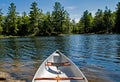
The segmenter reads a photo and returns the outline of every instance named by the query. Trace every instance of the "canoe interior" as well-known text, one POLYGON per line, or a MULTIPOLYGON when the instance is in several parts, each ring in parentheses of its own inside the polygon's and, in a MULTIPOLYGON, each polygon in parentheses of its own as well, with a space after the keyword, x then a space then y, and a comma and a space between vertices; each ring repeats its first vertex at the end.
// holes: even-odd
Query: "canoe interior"
POLYGON ((88 82, 86 78, 76 65, 69 59, 60 52, 58 51, 56 51, 46 59, 41 65, 37 71, 32 81, 33 82, 88 82), (81 80, 71 79, 75 77, 80 78, 85 78, 81 80), (60 79, 58 80, 52 80, 58 77, 59 77, 65 80, 61 80, 60 79), (38 78, 41 80, 36 80, 36 78, 38 78), (41 79, 42 77, 42 81, 41 79), (64 79, 68 79, 66 80, 64 79), (50 78, 52 79, 49 79, 50 78))

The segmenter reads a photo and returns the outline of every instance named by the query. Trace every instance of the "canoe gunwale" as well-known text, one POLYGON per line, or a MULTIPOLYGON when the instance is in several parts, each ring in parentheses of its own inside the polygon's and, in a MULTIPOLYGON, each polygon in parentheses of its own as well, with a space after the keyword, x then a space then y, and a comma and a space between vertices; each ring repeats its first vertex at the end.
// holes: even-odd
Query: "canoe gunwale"
MULTIPOLYGON (((35 81, 40 82, 42 82, 43 79, 45 82, 50 82, 47 80, 51 80, 51 82, 52 82, 53 79, 53 81, 54 82, 54 80, 58 80, 56 81, 61 80, 64 82, 65 79, 65 82, 67 81, 68 82, 72 82, 72 80, 79 80, 74 82, 88 82, 88 81, 85 76, 81 71, 69 58, 64 55, 58 50, 57 50, 54 52, 45 60, 43 62, 38 69, 33 78, 32 82, 37 82, 35 81), (49 77, 48 75, 46 76, 47 75, 43 76, 40 76, 42 75, 38 73, 44 73, 44 71, 39 71, 43 69, 46 70, 44 69, 49 69, 49 67, 52 68, 56 67, 58 69, 59 66, 61 71, 61 69, 64 70, 62 69, 67 68, 66 71, 69 67, 72 68, 72 66, 76 68, 77 72, 75 72, 75 70, 71 70, 71 74, 72 72, 73 71, 74 71, 75 75, 76 76, 71 76, 70 74, 70 77, 68 73, 68 76, 65 70, 63 72, 66 73, 67 77, 65 75, 65 77, 60 75, 59 79, 58 77, 57 79, 56 77, 58 73, 56 73, 56 76, 49 77), (52 62, 54 61, 49 60, 56 55, 54 54, 60 54, 58 55, 66 59, 67 60, 59 63, 54 62, 56 63, 52 62), (77 76, 76 73, 79 74, 81 75, 79 76, 77 76)), ((61 75, 62 73, 62 72, 60 73, 61 75)))

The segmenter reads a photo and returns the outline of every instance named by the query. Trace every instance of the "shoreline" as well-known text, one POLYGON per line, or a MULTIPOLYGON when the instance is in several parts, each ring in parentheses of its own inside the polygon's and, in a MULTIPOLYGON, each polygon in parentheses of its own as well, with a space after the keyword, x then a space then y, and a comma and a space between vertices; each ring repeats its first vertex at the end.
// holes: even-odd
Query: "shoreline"
POLYGON ((41 37, 54 36, 59 36, 72 35, 88 35, 86 34, 91 35, 105 35, 103 34, 107 35, 105 34, 110 35, 114 35, 116 33, 106 33, 100 34, 90 33, 87 33, 83 34, 65 34, 53 35, 47 35, 43 36, 45 35, 39 36, 32 35, 22 36, 16 36, 8 35, 10 36, 0 35, 0 39, 9 38, 15 38, 26 37, 24 38, 29 37, 41 37))

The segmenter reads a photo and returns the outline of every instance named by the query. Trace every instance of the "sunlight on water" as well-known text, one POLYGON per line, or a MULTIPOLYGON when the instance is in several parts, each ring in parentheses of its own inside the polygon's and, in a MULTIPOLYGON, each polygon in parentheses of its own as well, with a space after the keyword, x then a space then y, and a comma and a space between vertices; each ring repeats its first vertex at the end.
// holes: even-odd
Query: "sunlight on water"
POLYGON ((17 79, 24 79, 28 82, 31 82, 33 76, 40 64, 53 52, 58 49, 62 52, 73 61, 76 65, 80 67, 80 68, 85 74, 90 82, 95 82, 97 79, 97 82, 116 82, 120 81, 120 35, 64 35, 66 36, 62 36, 54 37, 55 36, 48 37, 44 37, 24 38, 16 38, 4 39, 0 39, 0 71, 4 71, 9 73, 14 77, 17 79))

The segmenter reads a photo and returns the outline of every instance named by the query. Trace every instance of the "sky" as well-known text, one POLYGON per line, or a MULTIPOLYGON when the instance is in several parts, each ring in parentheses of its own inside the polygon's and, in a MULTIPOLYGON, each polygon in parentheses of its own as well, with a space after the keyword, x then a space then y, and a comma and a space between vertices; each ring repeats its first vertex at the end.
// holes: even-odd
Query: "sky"
POLYGON ((104 11, 106 6, 110 9, 112 10, 110 11, 115 11, 117 6, 116 6, 120 0, 0 0, 0 9, 2 9, 2 11, 4 14, 5 15, 7 14, 8 10, 8 8, 12 2, 15 3, 17 12, 21 13, 20 14, 25 11, 25 12, 29 13, 30 11, 30 9, 32 2, 36 1, 38 5, 39 8, 43 10, 43 11, 45 14, 48 10, 49 12, 53 11, 53 7, 55 2, 60 2, 64 8, 69 14, 71 19, 73 19, 77 22, 78 22, 80 18, 83 14, 84 11, 87 10, 92 13, 93 17, 94 16, 98 9, 102 9, 104 11))

